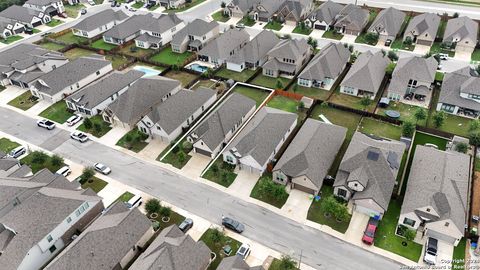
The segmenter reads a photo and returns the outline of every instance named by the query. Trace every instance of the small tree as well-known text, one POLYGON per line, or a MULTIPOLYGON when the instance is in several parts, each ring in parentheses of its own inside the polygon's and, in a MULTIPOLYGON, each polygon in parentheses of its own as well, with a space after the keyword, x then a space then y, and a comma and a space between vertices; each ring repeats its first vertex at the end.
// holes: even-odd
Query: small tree
POLYGON ((94 168, 90 167, 85 167, 82 172, 81 176, 80 177, 80 183, 82 183, 82 184, 93 178, 94 174, 95 176, 95 172, 94 168))
POLYGON ((100 123, 95 123, 93 124, 94 130, 95 132, 100 133, 102 129, 102 127, 100 123))
POLYGON ((370 96, 366 95, 365 96, 364 95, 360 101, 361 106, 362 105, 364 110, 366 110, 366 108, 372 103, 372 99, 371 101, 370 96))
POLYGON ((276 83, 276 89, 282 89, 283 87, 283 85, 281 81, 279 80, 277 80, 276 83))
POLYGON ((396 52, 392 50, 391 50, 387 53, 387 57, 392 61, 397 61, 399 58, 396 52))
POLYGON ((416 235, 416 231, 412 229, 406 228, 404 232, 404 236, 407 240, 412 241, 415 239, 416 235))
POLYGON ((91 129, 93 125, 93 124, 90 118, 85 118, 83 122, 84 127, 87 129, 91 129))
POLYGON ((295 270, 297 265, 297 264, 291 257, 287 255, 283 255, 280 260, 279 267, 279 269, 284 270, 295 270))
POLYGON ((402 125, 402 135, 406 137, 410 137, 410 139, 413 135, 415 130, 415 124, 410 121, 404 121, 402 125))
POLYGON ((300 101, 299 105, 298 106, 300 110, 301 110, 305 109, 305 105, 303 101, 300 101))
POLYGON ((35 151, 31 153, 32 157, 32 163, 37 164, 44 164, 48 158, 48 155, 43 152, 39 151, 35 151))
POLYGON ((125 136, 125 142, 126 142, 128 146, 130 146, 133 140, 132 136, 130 135, 132 134, 127 133, 125 136))
POLYGON ((480 129, 480 119, 475 119, 471 121, 470 120, 469 127, 469 131, 474 131, 480 129))
POLYGON ((64 163, 64 159, 60 156, 56 154, 52 156, 50 160, 51 165, 56 166, 60 166, 64 163))
POLYGON ((369 32, 365 34, 364 38, 366 43, 371 45, 375 45, 378 41, 379 35, 376 33, 373 32, 369 32))
POLYGON ((186 158, 186 154, 182 151, 179 151, 177 155, 178 156, 178 160, 181 164, 182 163, 184 162, 186 158))
POLYGON ((457 12, 455 12, 452 17, 454 18, 458 18, 459 17, 459 13, 457 12))
POLYGON ((311 45, 313 41, 313 39, 310 35, 307 40, 307 43, 311 45))
POLYGON ((221 4, 221 8, 225 8, 226 7, 226 3, 222 1, 221 4))
POLYGON ((336 208, 338 203, 336 199, 332 196, 329 196, 324 199, 321 205, 321 208, 324 213, 329 214, 334 214, 336 208))
POLYGON ((313 50, 316 50, 318 46, 318 42, 315 38, 310 45, 312 46, 313 50))
POLYGON ((407 36, 404 41, 403 43, 408 46, 412 45, 413 41, 411 37, 409 36, 407 36))
POLYGON ((159 200, 155 198, 150 198, 152 199, 148 199, 144 206, 145 210, 149 215, 153 213, 158 213, 161 209, 162 208, 161 204, 159 200))
POLYGON ((216 228, 213 228, 210 235, 210 241, 211 239, 213 243, 220 243, 225 238, 225 234, 223 232, 216 228))
POLYGON ((437 128, 441 127, 444 123, 446 117, 445 112, 441 111, 438 112, 433 115, 434 126, 437 128))
POLYGON ((425 109, 420 107, 418 108, 417 108, 414 114, 414 118, 416 119, 416 123, 418 123, 418 122, 426 119, 427 118, 427 114, 425 109))
POLYGON ((458 142, 460 143, 455 144, 455 151, 462 153, 467 153, 468 149, 468 144, 463 142, 458 142))
POLYGON ((159 211, 160 215, 164 217, 170 217, 172 211, 170 207, 161 207, 161 209, 159 211))
POLYGON ((386 68, 385 70, 386 74, 391 75, 393 72, 396 66, 396 64, 392 62, 393 63, 389 63, 386 68))
POLYGON ((347 220, 350 216, 347 206, 341 203, 337 202, 337 207, 336 205, 334 215, 337 220, 343 222, 347 220))
POLYGON ((480 147, 480 131, 478 130, 474 130, 476 131, 471 131, 468 136, 469 138, 469 142, 470 144, 478 147, 479 145, 480 147))

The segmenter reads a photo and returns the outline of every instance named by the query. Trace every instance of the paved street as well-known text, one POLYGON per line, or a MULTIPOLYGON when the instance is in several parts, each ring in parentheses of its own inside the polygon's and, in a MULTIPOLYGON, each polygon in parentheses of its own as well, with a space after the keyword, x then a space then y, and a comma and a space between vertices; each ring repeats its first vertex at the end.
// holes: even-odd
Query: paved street
POLYGON ((110 177, 144 192, 151 194, 210 221, 218 223, 222 214, 234 217, 246 224, 245 236, 266 246, 284 253, 293 255, 297 260, 302 252, 302 262, 319 269, 354 269, 358 270, 377 269, 381 270, 399 269, 399 264, 337 239, 319 231, 276 214, 262 207, 249 203, 209 186, 174 173, 153 164, 141 160, 101 144, 91 141, 85 144, 81 144, 70 140, 67 132, 58 128, 52 132, 36 127, 34 119, 6 108, 0 108, 0 130, 6 133, 61 155, 74 162, 84 165, 90 165, 94 162, 100 161, 110 165, 113 171, 110 177))

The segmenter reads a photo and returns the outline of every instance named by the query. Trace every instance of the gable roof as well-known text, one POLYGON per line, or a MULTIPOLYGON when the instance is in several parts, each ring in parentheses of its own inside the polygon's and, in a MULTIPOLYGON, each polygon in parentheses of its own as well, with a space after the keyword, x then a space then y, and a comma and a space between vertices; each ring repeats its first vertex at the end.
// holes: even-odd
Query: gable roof
POLYGON ((156 18, 153 14, 149 13, 148 14, 138 15, 134 15, 129 18, 120 24, 115 26, 103 34, 104 36, 111 37, 119 39, 124 39, 142 30, 147 31, 162 33, 176 25, 182 22, 175 14, 162 14, 156 18))
POLYGON ((359 6, 352 4, 348 4, 341 10, 337 17, 335 24, 336 27, 340 27, 344 25, 353 30, 362 31, 368 22, 369 14, 368 10, 363 9, 359 6))
POLYGON ((405 31, 405 35, 411 32, 415 32, 415 35, 421 36, 425 36, 427 33, 433 40, 436 36, 437 30, 440 24, 440 18, 437 14, 431 13, 423 13, 416 16, 411 19, 405 31))
POLYGON ((229 62, 238 63, 238 64, 247 62, 250 63, 255 63, 266 56, 269 51, 281 41, 272 31, 267 30, 263 30, 258 34, 242 48, 238 52, 228 59, 229 62))
POLYGON ((162 33, 183 22, 177 15, 173 13, 174 14, 162 14, 158 17, 150 16, 145 17, 145 21, 143 26, 142 24, 140 27, 141 30, 154 32, 158 33, 162 33))
POLYGON ((289 177, 307 176, 317 188, 321 188, 323 181, 329 170, 339 150, 343 143, 347 129, 343 127, 308 118, 303 125, 278 162, 272 171, 280 170, 289 177))
POLYGON ((230 51, 235 48, 239 47, 243 44, 247 43, 250 39, 249 34, 243 29, 228 29, 225 33, 221 34, 213 40, 206 44, 206 46, 199 51, 197 55, 206 55, 212 58, 217 59, 226 59, 230 57, 230 51))
POLYGON ((470 178, 470 158, 468 155, 453 151, 444 151, 421 145, 417 145, 415 151, 406 191, 401 210, 401 214, 413 212, 417 209, 429 206, 433 207, 435 211, 439 216, 435 217, 433 221, 451 219, 460 232, 463 232, 468 209, 467 198, 470 178))
POLYGON ((54 3, 60 2, 62 0, 29 0, 25 2, 27 3, 26 4, 36 5, 41 6, 50 5, 54 3))
MULTIPOLYGON (((33 64, 39 59, 41 59, 37 57, 47 58, 62 59, 66 59, 62 53, 57 52, 48 50, 41 47, 37 45, 31 44, 22 43, 6 50, 0 52, 0 67, 6 67, 19 65, 19 63, 23 63, 20 65, 25 67, 27 62, 33 64)), ((8 72, 12 69, 7 69, 8 72)))
POLYGON ((286 0, 288 1, 284 1, 279 10, 279 14, 280 12, 285 18, 288 17, 293 17, 297 22, 301 20, 303 15, 307 15, 303 13, 307 11, 309 12, 311 10, 307 10, 307 7, 311 6, 313 1, 314 0, 286 0))
POLYGON ((392 78, 389 86, 388 91, 392 93, 399 93, 402 97, 405 93, 410 79, 419 81, 420 82, 430 83, 430 84, 434 82, 438 64, 437 60, 432 56, 428 58, 425 58, 417 56, 412 56, 399 59, 395 68, 392 74, 392 78))
POLYGON ((81 30, 86 31, 91 31, 96 29, 111 22, 119 22, 124 20, 129 17, 121 10, 114 11, 113 9, 107 9, 86 18, 82 20, 74 26, 72 28, 81 30))
POLYGON ((303 70, 298 77, 303 79, 314 80, 323 80, 327 78, 336 78, 342 73, 343 69, 348 61, 350 57, 350 52, 343 44, 339 43, 330 43, 322 49, 308 64, 303 70))
POLYGON ((312 13, 315 15, 316 20, 320 21, 324 21, 326 24, 330 25, 334 22, 336 17, 340 12, 343 8, 344 6, 341 4, 329 0, 325 2, 316 10, 312 13))
POLYGON ((210 259, 210 250, 203 241, 195 242, 189 235, 185 235, 176 225, 172 225, 160 231, 161 232, 147 249, 140 256, 131 267, 131 269, 142 270, 158 270, 160 266, 162 270, 204 270, 209 265, 210 259))
POLYGON ((341 83, 342 86, 346 86, 360 89, 369 91, 375 93, 377 92, 383 80, 385 74, 385 70, 388 65, 391 61, 379 51, 374 54, 370 51, 360 54, 346 75, 344 79, 341 83))
POLYGON ((243 260, 241 256, 237 255, 228 257, 222 259, 216 270, 264 270, 263 266, 259 266, 251 267, 243 260))
POLYGON ((460 96, 461 93, 468 93, 478 95, 480 94, 480 90, 478 89, 478 85, 480 85, 480 76, 473 70, 468 67, 466 67, 449 73, 445 73, 441 88, 439 99, 438 103, 444 103, 478 111, 480 110, 480 103, 460 96))
POLYGON ((374 31, 381 34, 382 31, 386 31, 387 35, 392 36, 396 36, 399 32, 406 16, 405 13, 399 10, 392 7, 381 10, 373 22, 370 26, 368 30, 370 32, 374 31))
POLYGON ((282 40, 273 47, 268 53, 268 57, 280 58, 299 59, 310 47, 307 40, 302 38, 303 39, 288 39, 282 40))
POLYGON ((179 44, 181 43, 188 38, 189 35, 197 36, 201 36, 205 35, 211 31, 219 26, 218 22, 214 21, 208 22, 204 20, 200 19, 195 19, 195 20, 189 23, 183 28, 175 34, 173 35, 171 43, 174 44, 179 44))
POLYGON ((0 17, 8 18, 17 21, 21 22, 30 23, 34 17, 38 17, 40 13, 41 12, 26 7, 15 5, 13 5, 0 12, 0 17))
POLYGON ((281 6, 284 2, 284 0, 260 0, 260 2, 253 7, 255 8, 253 8, 255 12, 258 12, 259 16, 265 18, 270 18, 274 13, 278 11, 281 6))
POLYGON ((446 41, 451 42, 455 39, 459 39, 459 41, 463 41, 466 39, 472 42, 471 45, 473 47, 476 45, 478 29, 478 23, 474 21, 468 17, 463 16, 461 17, 455 18, 448 20, 443 37, 443 41, 446 42, 446 41))

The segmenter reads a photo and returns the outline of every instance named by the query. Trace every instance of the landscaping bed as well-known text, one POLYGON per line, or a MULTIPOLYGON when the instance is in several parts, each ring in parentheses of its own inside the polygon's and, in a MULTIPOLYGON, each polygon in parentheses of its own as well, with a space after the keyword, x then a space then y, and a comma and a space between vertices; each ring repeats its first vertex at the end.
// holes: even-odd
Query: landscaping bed
POLYGON ((239 82, 245 82, 251 77, 255 74, 256 70, 246 69, 241 72, 238 72, 226 69, 227 68, 223 68, 218 71, 215 75, 226 79, 232 79, 239 82))
POLYGON ((59 156, 52 157, 43 152, 38 151, 34 151, 29 154, 20 160, 20 163, 23 164, 28 165, 31 169, 34 174, 41 170, 45 168, 49 169, 53 174, 59 169, 65 166, 63 159, 58 157, 59 156))
POLYGON ((40 113, 39 116, 46 118, 61 124, 65 123, 70 117, 74 115, 73 113, 68 110, 67 111, 67 106, 66 101, 62 100, 52 105, 40 113))
POLYGON ((185 52, 180 54, 181 53, 176 53, 172 51, 171 46, 168 46, 156 54, 151 57, 150 60, 164 64, 169 65, 176 65, 180 67, 184 65, 185 61, 191 57, 193 53, 188 51, 185 52))
POLYGON ((94 52, 89 50, 78 48, 74 48, 69 50, 64 53, 64 56, 71 61, 84 56, 88 56, 94 54, 94 52))
POLYGON ((38 103, 38 98, 34 97, 28 89, 26 92, 20 95, 9 102, 8 103, 8 104, 17 108, 25 111, 29 109, 38 103))
POLYGON ((332 216, 328 217, 324 211, 322 205, 325 200, 326 202, 327 197, 333 196, 333 187, 324 184, 321 189, 321 196, 320 194, 321 199, 318 201, 313 201, 310 207, 307 215, 307 219, 317 223, 322 224, 328 226, 337 231, 341 233, 345 233, 348 228, 350 222, 351 216, 345 221, 338 222, 336 218, 332 216))
MULTIPOLYGON (((192 156, 188 155, 189 152, 193 149, 193 145, 189 143, 189 142, 185 140, 180 143, 169 152, 167 156, 159 161, 165 163, 170 164, 176 168, 181 169, 185 166, 192 156)), ((163 156, 170 148, 166 148, 159 156, 158 158, 162 158, 163 156)))
POLYGON ((234 173, 235 166, 227 163, 223 161, 221 157, 220 156, 204 174, 202 177, 225 187, 229 187, 234 181, 237 175, 238 174, 234 173))
POLYGON ((226 245, 230 246, 232 250, 231 251, 230 256, 234 256, 241 245, 241 243, 234 239, 227 236, 222 232, 219 233, 218 230, 212 229, 210 228, 203 234, 199 240, 204 242, 209 248, 212 252, 216 254, 216 258, 211 263, 208 268, 208 270, 215 270, 218 266, 223 258, 228 257, 223 251, 223 247, 226 245))
POLYGON ((185 87, 197 78, 198 76, 193 74, 182 71, 170 70, 172 71, 167 72, 164 76, 169 78, 177 80, 181 82, 182 87, 185 87))
MULTIPOLYGON (((146 216, 152 221, 156 223, 160 231, 172 225, 180 225, 185 219, 185 217, 172 210, 170 207, 163 206, 157 199, 150 199, 143 205, 147 213, 146 216), (156 211, 152 211, 148 206, 153 201, 157 201, 156 211)), ((155 230, 155 225, 154 228, 155 230)))
POLYGON ((236 86, 233 90, 233 91, 243 95, 252 99, 256 101, 256 106, 259 107, 265 100, 268 96, 270 93, 261 89, 251 88, 253 87, 240 86, 236 86))
POLYGON ((87 132, 98 138, 102 137, 104 135, 109 131, 112 129, 112 128, 109 123, 105 122, 102 117, 103 116, 97 115, 94 116, 89 118, 92 123, 92 125, 85 125, 85 119, 84 122, 77 129, 84 132, 87 132))
POLYGON ((288 85, 289 81, 291 80, 283 77, 279 77, 277 78, 266 76, 261 74, 257 76, 251 81, 251 84, 253 84, 273 89, 279 89, 283 88, 288 85), (279 85, 279 81, 280 83, 282 85, 279 85))
POLYGON ((402 133, 402 127, 398 126, 371 118, 363 117, 359 125, 359 131, 364 132, 362 133, 370 134, 381 137, 396 140, 400 140, 402 133))
POLYGON ((137 153, 144 149, 148 144, 148 143, 144 141, 148 138, 148 135, 144 133, 137 129, 133 129, 124 135, 116 144, 117 145, 137 153))
POLYGON ((274 206, 281 209, 287 200, 289 195, 286 191, 285 186, 273 182, 272 178, 272 174, 269 173, 262 176, 257 182, 251 192, 250 197, 254 198, 274 206))
POLYGON ((0 138, 0 151, 1 151, 7 154, 12 150, 21 145, 17 143, 6 138, 0 138))

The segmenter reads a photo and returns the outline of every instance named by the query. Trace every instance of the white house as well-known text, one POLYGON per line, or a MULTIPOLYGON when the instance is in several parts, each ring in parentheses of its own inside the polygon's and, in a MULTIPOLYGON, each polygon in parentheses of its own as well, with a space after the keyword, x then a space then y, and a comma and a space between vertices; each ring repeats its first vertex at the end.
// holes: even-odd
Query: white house
POLYGON ((135 38, 136 46, 142 48, 146 49, 151 48, 157 49, 171 41, 173 36, 184 27, 185 27, 185 23, 174 14, 163 14, 157 18, 150 16, 145 17, 146 20, 144 24, 140 26, 140 31, 139 36, 135 38))
POLYGON ((33 28, 47 23, 51 21, 51 16, 46 13, 42 11, 39 11, 21 6, 13 5, 0 12, 0 18, 4 18, 12 20, 30 28, 33 28))
POLYGON ((62 1, 60 0, 27 0, 23 6, 34 10, 43 12, 49 15, 50 16, 54 16, 65 12, 65 8, 62 1))
POLYGON ((105 32, 109 30, 115 26, 121 23, 129 17, 121 10, 115 11, 111 9, 107 9, 105 10, 90 16, 84 19, 74 26, 72 28, 72 32, 74 35, 88 38, 92 38, 105 32))
POLYGON ((7 38, 11 36, 16 35, 21 33, 25 31, 25 26, 22 24, 18 22, 11 19, 5 18, 0 18, 0 38, 6 39, 7 38))

